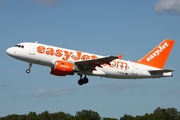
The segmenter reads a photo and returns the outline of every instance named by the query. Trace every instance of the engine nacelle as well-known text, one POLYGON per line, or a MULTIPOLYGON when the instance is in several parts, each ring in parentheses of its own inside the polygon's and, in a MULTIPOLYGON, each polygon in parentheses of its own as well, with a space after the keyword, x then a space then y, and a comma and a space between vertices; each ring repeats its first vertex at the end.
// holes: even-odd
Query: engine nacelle
POLYGON ((56 61, 55 67, 54 67, 56 71, 63 72, 67 73, 68 74, 73 72, 74 68, 74 64, 72 63, 61 61, 56 61))
POLYGON ((73 75, 74 73, 74 64, 72 63, 61 61, 56 61, 55 66, 51 68, 51 69, 50 73, 54 75, 60 76, 73 75))
POLYGON ((50 74, 58 76, 66 76, 66 73, 59 72, 54 69, 54 67, 52 67, 50 73, 50 74))

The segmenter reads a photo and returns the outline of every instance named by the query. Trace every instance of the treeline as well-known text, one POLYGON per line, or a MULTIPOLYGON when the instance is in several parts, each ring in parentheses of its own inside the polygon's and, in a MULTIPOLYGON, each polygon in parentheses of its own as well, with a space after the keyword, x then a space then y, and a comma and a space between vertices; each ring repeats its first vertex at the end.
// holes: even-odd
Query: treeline
MULTIPOLYGON (((20 115, 14 114, 3 117, 0 118, 0 120, 101 120, 101 119, 100 115, 96 112, 91 110, 84 110, 76 112, 76 115, 74 116, 67 113, 61 112, 54 113, 50 113, 47 111, 42 112, 42 113, 37 115, 36 112, 30 112, 29 114, 25 115, 20 115)), ((108 118, 103 118, 103 120, 116 120, 118 119, 108 118)))
POLYGON ((99 114, 97 112, 90 110, 84 110, 76 112, 76 115, 74 116, 67 113, 61 112, 54 113, 50 113, 47 111, 45 111, 39 114, 36 114, 36 112, 30 112, 26 115, 19 115, 15 114, 4 116, 6 117, 1 117, 0 120, 180 120, 180 112, 176 110, 178 109, 172 108, 166 108, 168 109, 160 108, 159 107, 153 111, 154 112, 150 114, 146 113, 145 115, 139 116, 141 115, 133 116, 125 114, 123 114, 125 115, 119 118, 121 119, 111 118, 101 118, 99 114))
POLYGON ((178 109, 172 108, 168 108, 166 109, 158 107, 158 108, 154 110, 154 112, 150 114, 146 113, 146 114, 142 116, 138 115, 134 117, 130 115, 125 114, 124 116, 119 119, 122 120, 180 120, 180 112, 178 111, 176 110, 178 109))

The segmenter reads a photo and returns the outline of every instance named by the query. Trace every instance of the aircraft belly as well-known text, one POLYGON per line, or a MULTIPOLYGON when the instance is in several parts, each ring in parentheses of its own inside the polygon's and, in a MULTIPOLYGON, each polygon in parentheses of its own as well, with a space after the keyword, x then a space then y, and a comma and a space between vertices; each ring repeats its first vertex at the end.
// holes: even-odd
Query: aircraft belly
POLYGON ((26 62, 30 62, 34 64, 37 64, 45 66, 50 66, 50 67, 54 65, 50 62, 52 58, 39 55, 40 56, 34 55, 28 55, 30 54, 26 55, 27 56, 21 59, 21 58, 19 59, 26 62))
POLYGON ((111 69, 113 68, 109 69, 102 68, 101 70, 106 73, 104 76, 104 77, 115 78, 120 78, 124 79, 129 77, 132 76, 133 76, 131 72, 131 70, 115 69, 117 68, 111 69))
POLYGON ((98 75, 103 76, 107 74, 101 70, 97 69, 95 70, 93 70, 92 73, 94 75, 98 75))

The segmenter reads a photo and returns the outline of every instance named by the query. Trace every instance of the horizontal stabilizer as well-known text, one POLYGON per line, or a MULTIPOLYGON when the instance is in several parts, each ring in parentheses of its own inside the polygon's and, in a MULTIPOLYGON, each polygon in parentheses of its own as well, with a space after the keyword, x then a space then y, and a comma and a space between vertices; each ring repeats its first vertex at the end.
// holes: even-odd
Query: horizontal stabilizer
POLYGON ((165 69, 163 70, 149 70, 149 72, 151 75, 162 74, 170 72, 173 72, 175 70, 165 69))

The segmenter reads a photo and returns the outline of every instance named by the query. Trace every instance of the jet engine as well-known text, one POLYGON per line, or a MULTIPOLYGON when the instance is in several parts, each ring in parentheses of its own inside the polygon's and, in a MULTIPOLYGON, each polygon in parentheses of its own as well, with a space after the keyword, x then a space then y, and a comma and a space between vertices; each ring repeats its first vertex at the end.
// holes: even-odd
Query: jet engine
POLYGON ((74 73, 74 66, 76 66, 72 63, 61 61, 56 61, 55 66, 51 68, 50 74, 58 76, 60 76, 73 75, 74 73))

